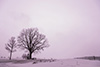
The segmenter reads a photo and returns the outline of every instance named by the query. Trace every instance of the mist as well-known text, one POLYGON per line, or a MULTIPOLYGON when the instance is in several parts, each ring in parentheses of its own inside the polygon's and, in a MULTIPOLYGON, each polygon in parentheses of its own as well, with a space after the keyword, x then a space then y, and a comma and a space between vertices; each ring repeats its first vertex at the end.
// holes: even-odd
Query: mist
MULTIPOLYGON (((89 56, 93 55, 94 56, 99 56, 100 54, 100 48, 99 50, 100 44, 100 4, 99 6, 100 2, 99 0, 80 0, 82 1, 75 0, 77 1, 71 0, 31 0, 10 0, 11 1, 4 0, 0 0, 0 56, 8 56, 8 52, 5 49, 5 43, 8 42, 9 38, 12 36, 13 36, 17 37, 20 33, 22 29, 27 28, 37 27, 41 33, 45 34, 49 42, 50 45, 51 46, 40 53, 34 56, 37 56, 35 57, 48 58, 71 58, 81 56, 89 56)), ((18 54, 22 54, 21 51, 22 50, 20 50, 15 53, 14 53, 13 57, 16 57, 20 55, 18 54)))

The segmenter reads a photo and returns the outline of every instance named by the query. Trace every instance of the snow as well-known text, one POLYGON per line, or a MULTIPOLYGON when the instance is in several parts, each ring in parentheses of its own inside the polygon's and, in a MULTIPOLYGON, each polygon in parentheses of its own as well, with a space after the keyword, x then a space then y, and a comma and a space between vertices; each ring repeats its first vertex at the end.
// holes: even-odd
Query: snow
POLYGON ((59 60, 52 62, 44 62, 33 64, 33 61, 26 63, 11 63, 13 62, 5 63, 0 63, 0 67, 100 67, 100 61, 93 60, 89 60, 77 59, 67 59, 65 60, 59 60))

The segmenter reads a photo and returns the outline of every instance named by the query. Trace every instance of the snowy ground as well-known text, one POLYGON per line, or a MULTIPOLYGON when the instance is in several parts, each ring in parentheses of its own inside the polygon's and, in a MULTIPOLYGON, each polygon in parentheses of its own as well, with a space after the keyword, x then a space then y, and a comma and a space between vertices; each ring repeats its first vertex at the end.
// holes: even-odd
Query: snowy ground
POLYGON ((0 60, 0 67, 100 67, 100 61, 87 60, 79 59, 68 59, 66 60, 59 60, 52 62, 44 62, 33 64, 33 61, 25 61, 21 60, 23 61, 11 62, 4 62, 6 61, 2 62, 0 60))

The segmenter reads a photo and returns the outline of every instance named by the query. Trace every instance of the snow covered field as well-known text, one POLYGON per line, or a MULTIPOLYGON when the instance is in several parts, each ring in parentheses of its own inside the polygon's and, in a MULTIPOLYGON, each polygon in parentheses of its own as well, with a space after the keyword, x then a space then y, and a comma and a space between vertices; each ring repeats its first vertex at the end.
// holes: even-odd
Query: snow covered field
POLYGON ((19 63, 13 62, 4 62, 0 63, 0 67, 100 67, 100 61, 87 60, 79 59, 67 59, 65 60, 59 60, 52 62, 44 62, 33 64, 33 61, 27 61, 29 62, 21 61, 24 63, 20 63, 18 60, 19 63))

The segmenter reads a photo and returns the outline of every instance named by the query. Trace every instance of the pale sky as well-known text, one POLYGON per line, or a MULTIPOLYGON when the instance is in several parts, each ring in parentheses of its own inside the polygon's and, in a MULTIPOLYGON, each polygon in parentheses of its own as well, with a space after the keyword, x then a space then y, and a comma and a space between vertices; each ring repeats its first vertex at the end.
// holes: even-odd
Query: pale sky
MULTIPOLYGON (((99 0, 0 0, 0 56, 10 56, 7 54, 9 54, 5 49, 5 44, 9 39, 9 38, 13 36, 17 37, 20 33, 20 31, 24 28, 37 27, 42 34, 45 34, 48 39, 50 46, 51 47, 47 48, 39 54, 35 55, 36 57, 45 58, 72 58, 80 56, 92 56, 90 55, 99 56, 100 54, 100 4, 99 6, 100 2, 99 0)), ((16 57, 22 54, 21 49, 13 54, 13 57, 16 57)))

